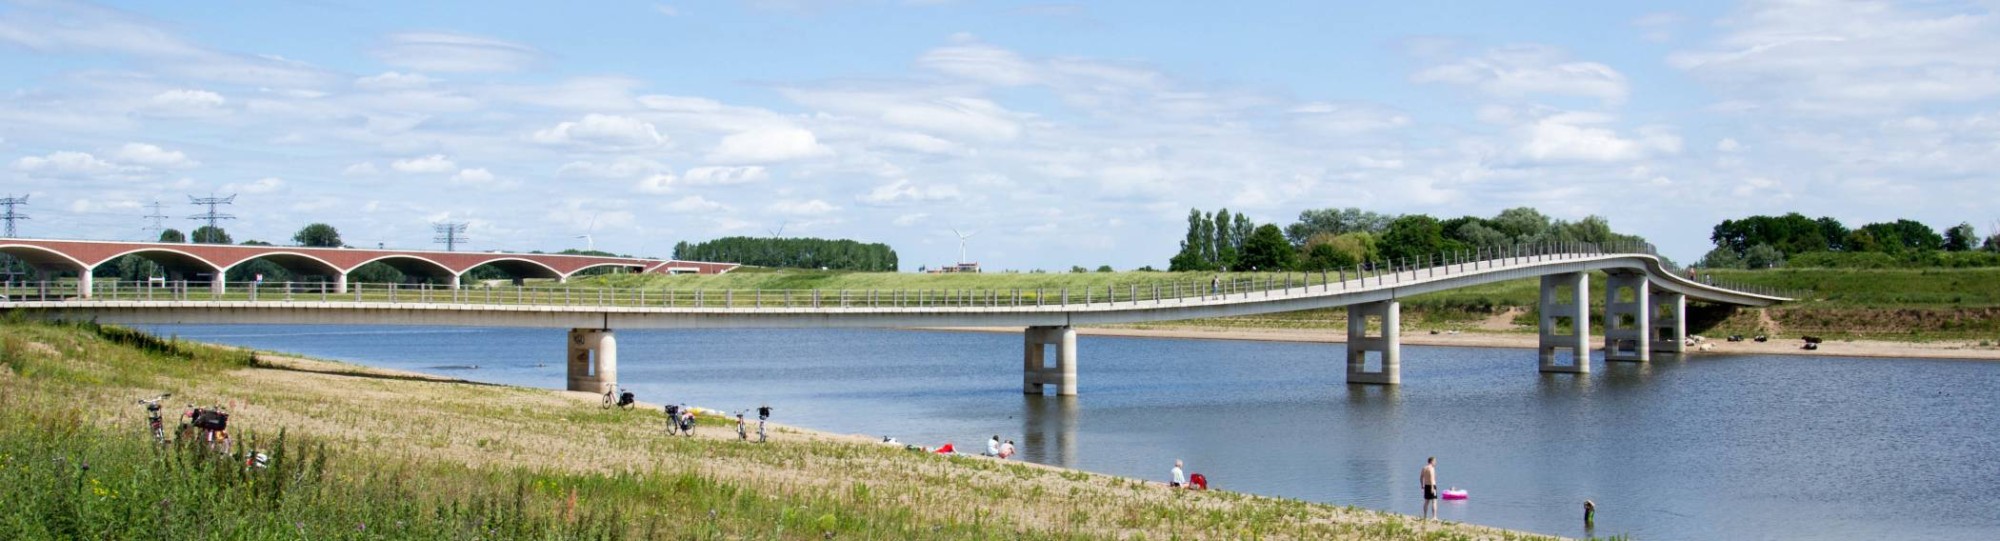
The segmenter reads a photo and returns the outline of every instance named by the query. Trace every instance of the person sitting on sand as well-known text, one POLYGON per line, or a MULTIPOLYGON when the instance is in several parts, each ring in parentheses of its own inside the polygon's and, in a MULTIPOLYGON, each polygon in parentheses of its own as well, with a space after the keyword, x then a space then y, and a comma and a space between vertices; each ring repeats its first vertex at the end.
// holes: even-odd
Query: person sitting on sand
POLYGON ((1009 439, 1001 446, 998 457, 1002 459, 1007 459, 1016 454, 1016 448, 1013 441, 1009 439))
POLYGON ((1183 464, 1181 460, 1177 459, 1174 466, 1171 471, 1171 475, 1170 488, 1179 489, 1185 487, 1186 481, 1183 469, 1183 464))
POLYGON ((982 456, 1000 456, 1000 450, 1001 440, 998 435, 994 435, 988 442, 987 449, 982 456))

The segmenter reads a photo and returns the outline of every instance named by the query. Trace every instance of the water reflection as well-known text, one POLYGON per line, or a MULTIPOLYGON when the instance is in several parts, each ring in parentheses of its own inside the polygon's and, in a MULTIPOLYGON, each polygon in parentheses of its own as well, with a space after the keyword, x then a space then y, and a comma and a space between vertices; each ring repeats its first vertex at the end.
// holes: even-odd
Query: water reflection
POLYGON ((1022 438, 1019 448, 1024 460, 1067 467, 1077 465, 1077 427, 1080 414, 1079 398, 1074 396, 1045 396, 1023 395, 1022 438))

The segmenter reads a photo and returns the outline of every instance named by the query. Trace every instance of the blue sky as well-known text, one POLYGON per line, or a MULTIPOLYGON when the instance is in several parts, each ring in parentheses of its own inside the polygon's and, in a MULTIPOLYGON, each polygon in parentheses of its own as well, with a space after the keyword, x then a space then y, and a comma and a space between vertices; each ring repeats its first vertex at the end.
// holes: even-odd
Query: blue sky
POLYGON ((1724 218, 1791 211, 1838 217, 1852 226, 1909 216, 1940 228, 1967 221, 1992 234, 2000 153, 2000 30, 1991 1, 1503 2, 985 2, 970 0, 715 0, 612 3, 128 3, 8 2, 0 6, 0 192, 32 195, 23 236, 141 239, 149 202, 166 203, 169 225, 190 230, 188 195, 235 194, 233 237, 283 242, 305 222, 334 223, 351 244, 430 247, 430 222, 470 221, 473 249, 552 250, 581 246, 587 233, 601 250, 665 257, 676 241, 770 232, 888 242, 909 269, 956 260, 954 228, 976 231, 970 257, 997 269, 1164 266, 1181 237, 1187 208, 1226 208, 1283 225, 1307 208, 1356 206, 1383 212, 1489 216, 1507 207, 1532 206, 1560 219, 1602 215, 1687 262, 1706 250, 1708 228, 1724 218))

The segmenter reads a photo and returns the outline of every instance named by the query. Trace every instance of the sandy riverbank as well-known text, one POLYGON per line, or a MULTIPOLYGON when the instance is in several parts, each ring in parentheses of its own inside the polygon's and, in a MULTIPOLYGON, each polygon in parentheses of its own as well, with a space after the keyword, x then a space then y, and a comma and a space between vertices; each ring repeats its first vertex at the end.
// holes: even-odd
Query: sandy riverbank
MULTIPOLYGON (((1691 355, 1751 354, 1768 355, 1807 355, 1848 357, 1982 360, 2000 360, 2000 347, 1980 345, 1970 341, 1906 342, 1864 340, 1825 341, 1818 350, 1802 350, 1799 338, 1777 339, 1761 343, 1752 341, 1730 342, 1718 338, 1705 341, 1713 347, 1707 351, 1690 350, 1691 355)), ((1082 327, 1077 330, 1081 335, 1183 339, 1267 341, 1318 343, 1345 343, 1345 331, 1340 329, 1225 329, 1194 327, 1082 327)), ((1538 346, 1538 337, 1532 334, 1493 332, 1469 332, 1432 334, 1406 330, 1401 340, 1407 345, 1533 349, 1538 346)), ((1017 327, 996 328, 945 327, 926 330, 1017 333, 1023 330, 1017 327)))

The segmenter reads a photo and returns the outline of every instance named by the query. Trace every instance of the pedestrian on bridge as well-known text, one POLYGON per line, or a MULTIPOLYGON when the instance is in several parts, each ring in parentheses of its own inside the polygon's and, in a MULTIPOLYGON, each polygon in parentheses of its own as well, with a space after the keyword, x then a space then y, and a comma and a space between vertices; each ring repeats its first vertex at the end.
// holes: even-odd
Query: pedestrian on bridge
POLYGON ((1211 286, 1211 296, 1219 296, 1221 283, 1219 275, 1212 277, 1211 286))

